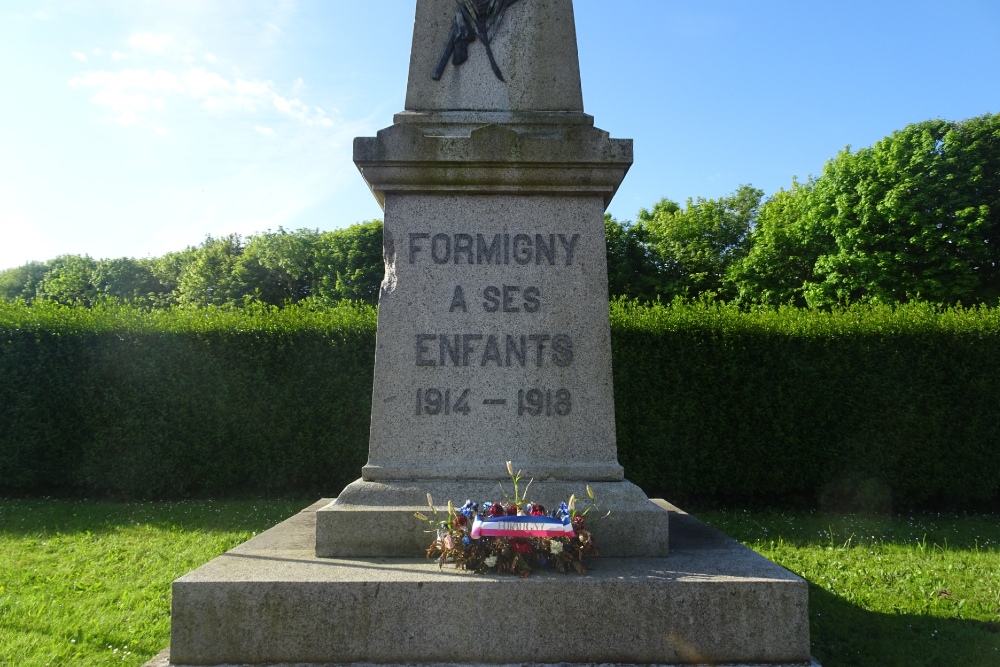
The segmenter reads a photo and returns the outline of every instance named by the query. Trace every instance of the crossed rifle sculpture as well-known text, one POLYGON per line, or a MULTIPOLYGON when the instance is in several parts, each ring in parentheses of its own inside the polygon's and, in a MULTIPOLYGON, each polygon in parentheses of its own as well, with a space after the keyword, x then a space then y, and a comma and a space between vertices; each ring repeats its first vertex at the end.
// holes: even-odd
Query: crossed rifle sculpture
POLYGON ((439 63, 432 76, 435 81, 439 81, 450 59, 457 68, 468 60, 468 48, 477 38, 483 42, 492 69, 499 81, 506 81, 492 53, 491 42, 502 22, 507 9, 518 0, 455 0, 458 8, 453 29, 444 49, 439 63))

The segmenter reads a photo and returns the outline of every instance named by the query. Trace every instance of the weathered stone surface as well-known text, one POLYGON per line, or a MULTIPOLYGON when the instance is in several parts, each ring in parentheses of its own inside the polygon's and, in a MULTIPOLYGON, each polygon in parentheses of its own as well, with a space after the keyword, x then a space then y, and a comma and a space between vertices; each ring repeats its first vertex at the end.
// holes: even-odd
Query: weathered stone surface
POLYGON ((549 489, 543 503, 556 504, 591 483, 602 484, 599 495, 612 514, 606 522, 613 555, 662 556, 668 552, 667 515, 656 511, 634 486, 624 481, 616 448, 603 213, 632 163, 632 141, 611 139, 583 111, 572 4, 569 0, 535 0, 514 3, 491 44, 506 80, 501 82, 491 70, 482 43, 476 43, 465 65, 448 67, 440 82, 430 78, 456 15, 454 0, 418 0, 406 110, 375 137, 355 139, 354 160, 384 210, 386 276, 381 289, 369 455, 361 479, 321 514, 316 539, 318 555, 344 557, 412 554, 423 540, 409 516, 424 505, 423 497, 402 499, 415 489, 430 491, 440 500, 487 499, 507 460, 549 489), (392 531, 365 529, 375 523, 392 531))
POLYGON ((504 475, 504 460, 513 460, 526 476, 540 479, 614 481, 622 479, 615 440, 602 199, 595 197, 556 197, 509 195, 394 195, 387 199, 385 220, 386 274, 380 298, 369 459, 362 476, 367 481, 427 479, 494 480, 504 475))
MULTIPOLYGON (((426 526, 414 518, 414 512, 429 513, 425 498, 429 492, 435 500, 438 511, 444 513, 449 499, 461 504, 467 499, 502 501, 504 496, 496 482, 452 482, 437 480, 374 482, 359 480, 344 489, 337 501, 317 511, 316 555, 323 557, 411 557, 424 551, 428 544, 426 526), (370 530, 370 526, 379 526, 377 531, 370 530)), ((601 555, 605 557, 665 557, 669 551, 668 515, 647 499, 641 489, 626 481, 613 482, 590 482, 599 506, 591 516, 599 516, 611 511, 610 515, 599 521, 601 555)), ((574 494, 580 499, 580 509, 587 507, 586 483, 576 482, 543 481, 532 484, 530 497, 548 508, 556 507, 574 494)), ((513 491, 508 482, 504 487, 509 495, 513 491)))
POLYGON ((527 579, 473 575, 417 559, 320 560, 312 553, 315 510, 330 501, 322 502, 174 582, 171 651, 175 665, 275 664, 282 665, 445 663, 449 664, 594 663, 679 664, 810 664, 806 582, 659 500, 658 504, 673 515, 672 555, 666 559, 597 559, 587 577, 540 572, 527 579), (456 628, 481 627, 485 619, 517 619, 513 631, 476 632, 474 641, 456 638, 456 628))
POLYGON ((377 137, 355 139, 354 160, 381 205, 386 206, 386 193, 485 194, 517 194, 598 195, 607 207, 634 160, 632 140, 611 139, 607 133, 592 127, 592 117, 584 116, 590 123, 563 124, 534 121, 553 120, 549 114, 518 114, 509 124, 482 124, 495 119, 475 114, 396 115, 399 122, 379 132, 377 137))
POLYGON ((492 50, 506 82, 498 81, 491 68, 482 42, 477 40, 469 49, 469 61, 457 68, 449 62, 440 81, 431 79, 453 27, 456 10, 455 0, 418 0, 412 48, 405 109, 419 111, 458 110, 495 111, 583 111, 583 102, 572 0, 522 0, 511 7, 492 42, 492 50))
MULTIPOLYGON (((520 667, 680 667, 676 665, 634 665, 619 663, 551 663, 544 666, 538 663, 515 663, 504 665, 498 665, 482 663, 454 663, 427 665, 417 665, 413 663, 399 663, 395 665, 376 665, 372 663, 354 663, 350 667, 520 667)), ((687 667, 822 667, 817 661, 813 660, 809 663, 754 665, 718 665, 684 666, 687 667)), ((195 667, 172 664, 169 659, 169 651, 164 651, 143 667, 195 667)), ((306 665, 301 663, 296 664, 282 663, 255 667, 349 667, 344 665, 336 665, 331 663, 306 665)), ((225 665, 219 667, 251 667, 248 665, 225 665)))

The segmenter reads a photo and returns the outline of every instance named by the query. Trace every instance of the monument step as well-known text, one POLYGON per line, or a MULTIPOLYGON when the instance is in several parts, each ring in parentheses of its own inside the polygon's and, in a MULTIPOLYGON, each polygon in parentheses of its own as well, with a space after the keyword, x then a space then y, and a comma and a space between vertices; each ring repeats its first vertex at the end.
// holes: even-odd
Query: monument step
MULTIPOLYGON (((814 660, 808 663, 799 663, 779 665, 703 665, 699 666, 661 665, 632 665, 616 663, 561 663, 544 665, 537 663, 514 663, 506 665, 489 665, 482 663, 454 663, 431 665, 401 664, 393 665, 377 665, 373 663, 356 663, 352 665, 336 665, 332 664, 316 665, 293 665, 288 663, 259 666, 241 665, 227 665, 222 667, 821 667, 820 663, 814 660)), ((195 667, 174 664, 170 662, 169 649, 165 649, 142 667, 195 667)))
MULTIPOLYGON (((413 518, 416 512, 429 513, 426 499, 428 492, 434 500, 441 518, 446 517, 448 499, 460 505, 468 499, 479 501, 504 501, 504 495, 497 481, 470 480, 466 481, 420 480, 401 482, 375 482, 359 480, 346 487, 336 501, 318 510, 316 518, 316 555, 330 558, 407 557, 422 553, 429 543, 427 525, 413 518)), ((669 554, 669 514, 650 502, 639 487, 627 481, 589 483, 599 505, 589 514, 594 520, 591 526, 602 536, 597 545, 601 555, 609 557, 663 557, 669 554), (606 520, 599 519, 608 512, 606 520)), ((578 510, 589 506, 586 494, 588 482, 550 481, 533 482, 530 491, 531 500, 553 509, 574 495, 579 499, 578 510)), ((511 495, 513 491, 509 481, 501 486, 511 495)))
POLYGON ((420 559, 325 559, 314 556, 316 511, 332 502, 326 499, 174 582, 170 665, 297 665, 303 667, 342 664, 507 664, 810 665, 807 582, 664 502, 655 502, 671 521, 671 555, 665 558, 593 559, 588 576, 538 572, 527 578, 475 575, 420 559))

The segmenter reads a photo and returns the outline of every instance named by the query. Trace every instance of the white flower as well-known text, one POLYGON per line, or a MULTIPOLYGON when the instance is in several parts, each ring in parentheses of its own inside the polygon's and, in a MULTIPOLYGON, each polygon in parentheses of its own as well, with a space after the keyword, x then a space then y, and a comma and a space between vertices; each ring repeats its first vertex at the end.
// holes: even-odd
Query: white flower
POLYGON ((496 566, 497 562, 497 557, 495 556, 491 556, 487 558, 486 558, 484 562, 487 567, 492 567, 496 566))
POLYGON ((553 540, 550 544, 550 552, 553 554, 559 554, 563 552, 564 546, 563 542, 557 540, 553 540))

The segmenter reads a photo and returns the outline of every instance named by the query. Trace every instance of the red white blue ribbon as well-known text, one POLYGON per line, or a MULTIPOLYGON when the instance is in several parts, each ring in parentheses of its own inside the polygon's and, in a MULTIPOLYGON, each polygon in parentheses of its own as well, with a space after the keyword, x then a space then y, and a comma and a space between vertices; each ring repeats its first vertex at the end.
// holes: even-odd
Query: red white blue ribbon
POLYGON ((474 520, 470 535, 473 540, 482 537, 540 537, 544 538, 571 537, 575 535, 570 518, 558 519, 549 517, 533 516, 518 516, 491 518, 484 520, 478 515, 474 520))

